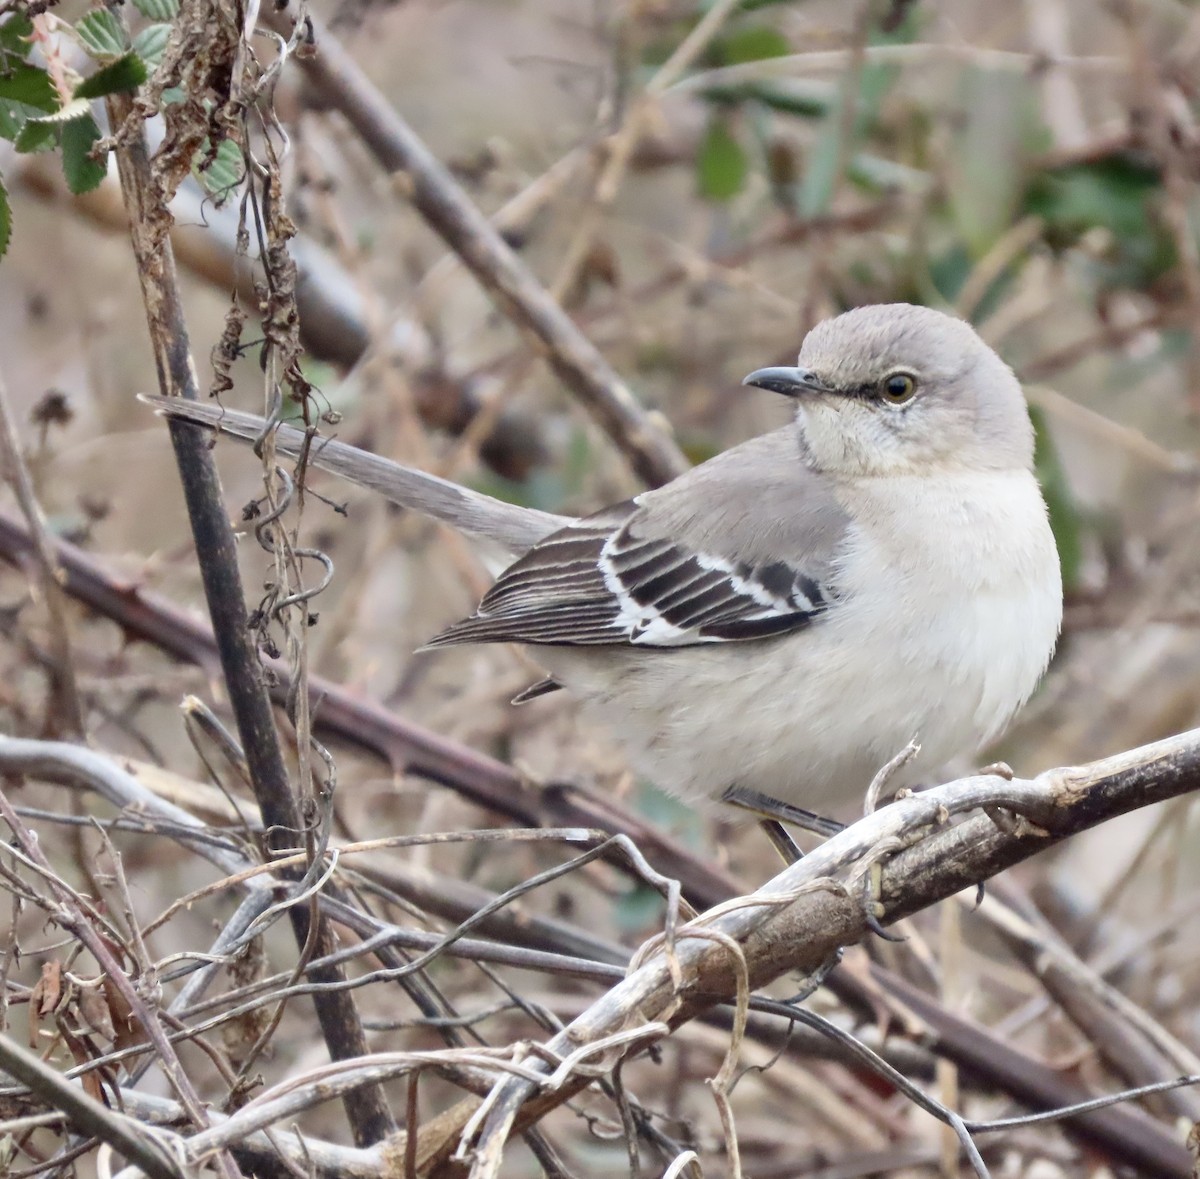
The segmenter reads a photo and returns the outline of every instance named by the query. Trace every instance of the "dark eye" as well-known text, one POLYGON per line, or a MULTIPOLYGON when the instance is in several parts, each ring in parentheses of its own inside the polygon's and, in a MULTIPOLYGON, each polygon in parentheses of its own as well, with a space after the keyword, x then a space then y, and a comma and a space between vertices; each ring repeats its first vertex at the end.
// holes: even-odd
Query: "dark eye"
POLYGON ((902 404, 912 399, 917 389, 917 382, 915 377, 908 373, 898 372, 890 375, 884 379, 881 388, 882 395, 887 402, 897 405, 902 404))

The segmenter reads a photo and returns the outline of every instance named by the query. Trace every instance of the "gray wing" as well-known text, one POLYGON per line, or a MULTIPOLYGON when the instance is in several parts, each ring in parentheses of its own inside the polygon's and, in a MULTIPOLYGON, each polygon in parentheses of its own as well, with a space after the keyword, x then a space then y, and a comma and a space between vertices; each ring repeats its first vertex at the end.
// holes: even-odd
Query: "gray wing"
POLYGON ((845 515, 825 484, 804 466, 791 429, 749 442, 714 459, 665 487, 581 520, 546 538, 504 572, 481 602, 475 614, 436 637, 429 646, 504 641, 551 645, 623 645, 667 647, 760 639, 807 627, 836 600, 835 558, 845 532, 845 515))

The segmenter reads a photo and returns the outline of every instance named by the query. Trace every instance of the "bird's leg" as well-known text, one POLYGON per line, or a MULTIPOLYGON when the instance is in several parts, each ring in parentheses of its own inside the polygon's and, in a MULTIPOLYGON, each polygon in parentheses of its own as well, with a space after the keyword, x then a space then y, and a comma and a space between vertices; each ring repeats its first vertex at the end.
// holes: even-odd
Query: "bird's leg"
MULTIPOLYGON (((838 834, 846 825, 743 786, 734 785, 727 788, 721 797, 721 801, 749 811, 761 819, 780 824, 790 824, 826 838, 838 834)), ((772 835, 772 843, 777 842, 772 835)))
POLYGON ((759 823, 760 827, 782 858, 785 864, 791 865, 803 858, 804 852, 782 823, 774 819, 760 819, 759 823))
MULTIPOLYGON (((845 829, 845 824, 820 816, 745 787, 731 786, 722 795, 722 801, 749 811, 759 816, 760 827, 786 864, 793 864, 800 860, 804 853, 783 824, 790 823, 825 837, 830 837, 845 829)), ((875 863, 867 875, 862 896, 862 906, 868 929, 887 941, 905 941, 903 937, 890 933, 879 922, 880 863, 875 863)))

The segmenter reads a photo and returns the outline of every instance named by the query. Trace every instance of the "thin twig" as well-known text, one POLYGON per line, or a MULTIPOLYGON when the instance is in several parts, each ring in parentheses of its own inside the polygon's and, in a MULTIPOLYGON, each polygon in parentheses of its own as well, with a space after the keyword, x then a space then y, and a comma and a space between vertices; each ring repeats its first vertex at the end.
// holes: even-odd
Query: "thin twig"
POLYGON ((54 1068, 7 1037, 0 1035, 0 1065, 4 1072, 21 1082, 48 1104, 64 1113, 78 1132, 107 1143, 141 1168, 153 1179, 181 1179, 185 1172, 169 1150, 165 1149, 166 1135, 137 1124, 125 1115, 111 1110, 62 1077, 54 1068))
MULTIPOLYGON (((57 924, 68 930, 84 945, 119 992, 154 1047, 159 1064, 194 1125, 201 1128, 209 1124, 206 1111, 191 1081, 162 1026, 157 1013, 143 997, 119 963, 105 938, 99 935, 88 918, 78 906, 70 888, 54 874, 36 838, 15 812, 4 793, 0 791, 0 816, 10 828, 25 857, 40 868, 50 883, 58 908, 52 915, 57 924)), ((232 1158, 223 1152, 218 1161, 223 1175, 228 1179, 238 1179, 240 1172, 232 1158)))
MULTIPOLYGON (((878 847, 894 847, 894 857, 883 866, 881 895, 890 921, 924 907, 1041 850, 1052 843, 1129 810, 1187 792, 1200 783, 1200 730, 1078 768, 1049 771, 1033 780, 965 779, 892 804, 845 829, 749 897, 711 910, 679 932, 677 950, 685 979, 682 990, 671 983, 672 969, 663 952, 653 956, 545 1046, 554 1053, 605 1040, 617 1027, 628 1029, 635 1020, 650 1025, 666 1017, 676 1026, 711 1004, 715 996, 730 997, 737 985, 725 953, 687 935, 692 925, 716 930, 741 944, 753 986, 759 987, 787 971, 812 970, 839 946, 863 936, 868 916, 850 889, 812 888, 816 883, 838 879, 851 862, 850 882, 876 857, 878 847), (922 840, 918 834, 972 808, 1000 806, 1026 818, 1025 826, 1000 831, 988 818, 971 819, 922 840)), ((591 1080, 581 1075, 550 1093, 520 1077, 501 1082, 494 1096, 495 1123, 506 1131, 529 1125, 591 1080)), ((1186 1151, 1169 1149, 1151 1164, 1139 1147, 1137 1152, 1148 1173, 1179 1175, 1186 1164, 1186 1151)), ((1130 1137, 1109 1138, 1101 1132, 1106 1149, 1119 1158, 1129 1157, 1130 1137)), ((434 1158, 447 1158, 453 1143, 445 1137, 434 1158)), ((435 1161, 428 1174, 443 1174, 435 1161)))
MULTIPOLYGON (((523 825, 555 823, 625 831, 660 870, 679 880, 692 903, 713 906, 739 891, 732 879, 609 800, 601 800, 576 787, 549 788, 532 797, 518 775, 507 766, 413 726, 368 701, 314 677, 312 688, 323 697, 317 726, 443 784, 523 825)), ((857 1009, 870 1011, 880 995, 895 996, 903 1006, 917 1012, 926 1025, 930 1048, 1003 1091, 1036 1108, 1051 1108, 1071 1103, 1070 1091, 1056 1072, 982 1028, 948 1012, 893 973, 873 964, 869 983, 848 972, 836 969, 826 981, 832 991, 857 1009)), ((215 662, 211 632, 193 617, 140 586, 116 581, 90 556, 64 541, 55 541, 56 553, 67 577, 66 590, 135 634, 182 658, 210 668, 215 662)), ((1100 1143, 1121 1142, 1141 1160, 1174 1158, 1175 1144, 1152 1124, 1117 1110, 1099 1112, 1083 1131, 1100 1143)), ((16 562, 27 549, 29 540, 20 524, 0 511, 0 557, 16 562)), ((382 929, 377 920, 329 901, 327 911, 368 937, 382 929)), ((426 949, 437 935, 405 934, 396 943, 426 949)), ((536 951, 517 950, 532 965, 536 951)), ((1155 1173, 1174 1174, 1166 1163, 1155 1173)), ((471 947, 468 957, 484 951, 471 947)))

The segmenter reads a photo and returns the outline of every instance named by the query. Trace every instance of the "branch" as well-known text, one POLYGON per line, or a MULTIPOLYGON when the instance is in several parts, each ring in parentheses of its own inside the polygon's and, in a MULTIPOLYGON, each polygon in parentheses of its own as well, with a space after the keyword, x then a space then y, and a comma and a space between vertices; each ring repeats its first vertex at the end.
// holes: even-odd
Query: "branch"
MULTIPOLYGON (((373 85, 330 32, 312 19, 318 52, 301 60, 309 81, 324 101, 342 112, 385 170, 405 173, 411 203, 471 271, 510 319, 536 336, 554 373, 576 395, 627 458, 637 474, 650 485, 659 486, 680 474, 690 465, 665 428, 642 408, 619 376, 473 203, 452 176, 373 85)), ((285 14, 275 19, 289 22, 285 14)))
MULTIPOLYGON (((453 371, 438 358, 424 326, 414 319, 392 317, 388 335, 381 340, 372 325, 374 316, 360 276, 351 273, 322 245, 300 232, 291 245, 297 272, 295 291, 301 342, 312 357, 349 369, 360 362, 370 346, 401 356, 414 375, 416 407, 426 425, 461 435, 486 407, 481 381, 467 371, 453 371)), ((235 202, 215 208, 191 180, 181 185, 170 205, 174 220, 169 237, 179 265, 225 293, 236 289, 246 306, 258 306, 254 287, 258 272, 238 251, 238 216, 235 202)), ((71 196, 54 161, 44 156, 20 155, 4 171, 6 180, 20 185, 41 202, 55 201, 101 230, 126 232, 128 219, 115 177, 104 181, 97 189, 77 197, 71 196)), ((479 446, 480 457, 500 475, 520 482, 547 459, 549 449, 541 423, 531 414, 502 406, 479 446)), ((256 259, 257 247, 252 241, 247 258, 256 259)))
MULTIPOLYGON (((1078 768, 1050 770, 1029 781, 982 776, 963 779, 892 804, 852 825, 747 897, 716 906, 680 930, 674 948, 646 953, 631 974, 545 1045, 539 1069, 547 1079, 554 1070, 545 1061, 579 1060, 588 1046, 606 1044, 605 1073, 648 1045, 645 1038, 616 1040, 644 1028, 653 1042, 713 1005, 737 996, 739 975, 754 989, 789 973, 817 973, 841 947, 864 938, 870 925, 861 885, 874 864, 882 863, 880 894, 887 922, 917 912, 1100 822, 1200 787, 1200 729, 1172 738, 1078 768), (948 819, 983 807, 992 814, 973 817, 947 828, 948 819), (1016 821, 1000 818, 1011 811, 1016 821)), ((474 1175, 491 1175, 502 1143, 513 1129, 525 1129, 592 1081, 594 1070, 560 1073, 553 1085, 517 1078, 502 1079, 487 1100, 488 1111, 478 1142, 474 1175)), ((1191 1173, 1189 1152, 1168 1138, 1147 1143, 1144 1120, 1127 1111, 1109 1110, 1077 1114, 1071 1122, 1115 1159, 1136 1163, 1140 1174, 1182 1176, 1191 1173)), ((438 1144, 423 1143, 424 1174, 440 1175, 459 1138, 440 1127, 438 1144)), ((1088 1095, 1076 1092, 1068 1102, 1087 1101, 1088 1095)))
MULTIPOLYGON (((272 1127, 270 1131, 248 1134, 230 1145, 231 1152, 252 1172, 267 1175, 281 1174, 281 1157, 294 1174, 303 1174, 314 1179, 370 1179, 381 1174, 388 1158, 380 1148, 357 1148, 326 1141, 295 1130, 272 1127)), ((120 1089, 121 1100, 127 1114, 149 1125, 169 1124, 179 1119, 179 1105, 169 1100, 126 1085, 120 1089)), ((212 1123, 216 1128, 228 1121, 228 1115, 213 1110, 212 1123)))
MULTIPOLYGON (((27 1087, 53 1109, 62 1111, 77 1131, 108 1144, 154 1179, 181 1179, 182 1169, 155 1138, 155 1132, 140 1127, 124 1114, 110 1110, 63 1077, 47 1063, 21 1047, 8 1037, 0 1034, 0 1068, 27 1087)), ((179 1116, 186 1116, 183 1107, 175 1106, 179 1116)))
MULTIPOLYGON (((159 1065, 194 1125, 201 1130, 209 1124, 207 1112, 164 1029, 157 1010, 146 1000, 117 960, 114 949, 94 927, 77 902, 77 895, 54 872, 45 856, 37 839, 16 814, 4 793, 0 791, 0 816, 12 831, 15 843, 28 861, 36 866, 52 892, 58 910, 48 914, 55 923, 73 935, 89 952, 120 994, 154 1048, 159 1065)), ((240 1179, 240 1172, 232 1158, 223 1153, 217 1159, 219 1172, 226 1179, 240 1179)))
MULTIPOLYGON (((667 834, 580 787, 564 783, 534 791, 510 766, 409 722, 375 702, 359 696, 328 680, 310 675, 310 691, 322 700, 313 725, 322 737, 336 737, 377 756, 399 771, 416 774, 445 786, 478 805, 525 826, 551 825, 592 827, 629 835, 645 854, 682 885, 685 892, 703 906, 740 891, 734 879, 700 860, 667 834)), ((217 649, 211 628, 167 599, 128 581, 118 580, 86 552, 60 538, 53 542, 55 556, 63 571, 65 591, 100 614, 117 622, 127 634, 144 640, 180 659, 211 672, 218 667, 217 649)), ((20 521, 0 510, 0 559, 20 567, 30 551, 30 536, 20 521)), ((262 663, 274 680, 269 692, 282 705, 287 693, 288 671, 280 661, 267 659, 262 663)))

